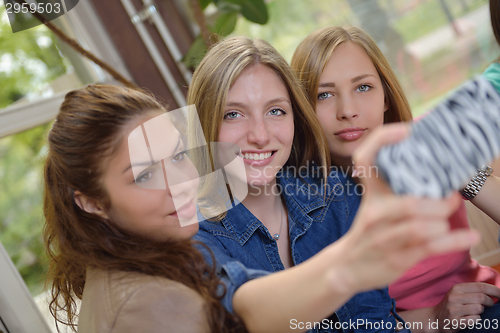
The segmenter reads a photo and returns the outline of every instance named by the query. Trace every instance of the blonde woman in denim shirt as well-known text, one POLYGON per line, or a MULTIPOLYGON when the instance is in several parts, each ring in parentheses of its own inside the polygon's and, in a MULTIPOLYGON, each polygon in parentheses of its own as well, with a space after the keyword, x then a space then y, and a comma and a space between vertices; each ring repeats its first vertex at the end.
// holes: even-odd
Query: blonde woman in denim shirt
MULTIPOLYGON (((316 331, 361 332, 395 332, 398 325, 391 311, 393 304, 385 289, 365 292, 372 289, 383 288, 414 263, 431 254, 461 249, 475 241, 477 235, 470 232, 448 232, 446 218, 460 201, 457 197, 439 201, 395 197, 379 179, 366 178, 365 200, 353 222, 343 188, 338 186, 343 180, 338 177, 326 177, 325 173, 313 175, 308 160, 325 169, 329 163, 328 148, 319 123, 302 90, 283 58, 266 42, 244 38, 232 38, 215 45, 207 54, 195 72, 188 92, 188 103, 196 106, 207 142, 230 142, 242 148, 238 157, 244 160, 249 195, 240 203, 216 219, 202 222, 195 238, 207 244, 214 253, 217 267, 227 289, 222 303, 241 318, 251 332, 306 331, 313 327, 316 331), (366 326, 368 320, 373 327, 366 326)), ((379 146, 395 142, 408 134, 406 126, 395 126, 373 133, 372 140, 361 148, 355 160, 358 168, 369 168, 379 146)))
MULTIPOLYGON (((352 154, 373 129, 392 122, 410 122, 412 118, 411 111, 402 88, 384 56, 367 33, 356 27, 326 27, 310 34, 298 46, 292 59, 292 65, 305 88, 329 141, 332 163, 343 170, 351 169, 352 154)), ((415 265, 398 280, 389 286, 390 295, 396 299, 398 313, 407 321, 415 323, 413 332, 451 332, 458 331, 457 327, 468 328, 467 332, 483 332, 483 327, 490 327, 484 331, 495 331, 498 326, 499 307, 491 297, 498 298, 500 294, 500 275, 493 269, 480 265, 470 257, 469 250, 429 258, 415 265), (484 325, 472 325, 482 318, 487 320, 484 325)), ((493 218, 498 217, 498 178, 492 175, 472 202, 493 218)), ((469 229, 464 203, 449 219, 451 229, 469 229)), ((349 199, 350 209, 355 211, 362 197, 354 195, 359 201, 349 199)))

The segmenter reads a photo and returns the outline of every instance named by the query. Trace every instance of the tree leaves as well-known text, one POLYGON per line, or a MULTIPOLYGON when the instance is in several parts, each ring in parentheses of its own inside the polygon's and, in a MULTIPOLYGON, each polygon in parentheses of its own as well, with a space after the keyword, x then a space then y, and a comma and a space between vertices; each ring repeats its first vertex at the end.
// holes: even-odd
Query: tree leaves
POLYGON ((220 36, 224 37, 228 35, 232 32, 233 32, 236 26, 238 15, 236 12, 231 12, 233 13, 228 13, 220 15, 217 19, 215 23, 214 27, 212 31, 219 35, 220 36))
POLYGON ((2 191, 0 191, 0 240, 27 284, 32 293, 36 295, 42 291, 47 261, 41 235, 43 226, 42 199, 43 185, 42 187, 44 139, 49 125, 47 124, 1 139, 0 143, 0 179, 2 191))
POLYGON ((212 1, 210 0, 198 0, 203 11, 212 1))
POLYGON ((268 19, 268 14, 267 7, 264 0, 214 0, 214 3, 220 11, 227 12, 237 12, 241 13, 243 17, 252 22, 263 25, 267 23, 268 19))
POLYGON ((263 25, 267 23, 268 19, 268 13, 267 8, 263 0, 242 0, 243 4, 242 5, 241 13, 247 20, 263 25))
MULTIPOLYGON (((43 226, 42 199, 43 188, 42 183, 42 156, 45 148, 47 124, 23 132, 0 139, 0 239, 34 296, 42 291, 47 265, 47 261, 41 235, 43 226)), ((13 34, 7 20, 0 20, 0 62, 3 62, 0 71, 0 108, 5 107, 27 94, 35 92, 52 80, 66 73, 67 67, 56 44, 56 39, 44 25, 13 34)), ((0 4, 0 15, 6 18, 5 7, 0 4)))
MULTIPOLYGON (((267 7, 264 0, 198 0, 202 9, 205 9, 212 2, 217 8, 217 13, 213 14, 213 25, 207 24, 208 29, 217 36, 226 37, 234 31, 239 15, 252 22, 263 25, 267 23, 269 18, 267 7)), ((198 64, 201 60, 207 49, 207 41, 204 41, 201 36, 198 36, 184 56, 182 60, 187 67, 192 69, 196 68, 198 64)), ((215 40, 219 39, 216 36, 215 40)))
POLYGON ((189 68, 196 68, 199 63, 203 57, 207 50, 207 45, 200 34, 194 41, 192 45, 191 45, 189 49, 183 57, 182 62, 189 68))

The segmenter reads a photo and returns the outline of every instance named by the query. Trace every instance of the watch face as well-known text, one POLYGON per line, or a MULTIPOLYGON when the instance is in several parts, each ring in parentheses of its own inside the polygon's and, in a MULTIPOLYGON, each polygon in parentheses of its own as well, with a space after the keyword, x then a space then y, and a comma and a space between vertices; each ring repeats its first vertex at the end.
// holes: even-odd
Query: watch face
POLYGON ((494 171, 493 168, 489 167, 491 166, 486 166, 484 173, 487 175, 485 176, 490 176, 493 172, 494 171))
POLYGON ((486 177, 490 176, 493 172, 495 170, 489 166, 483 165, 479 170, 478 168, 478 172, 482 172, 486 177))

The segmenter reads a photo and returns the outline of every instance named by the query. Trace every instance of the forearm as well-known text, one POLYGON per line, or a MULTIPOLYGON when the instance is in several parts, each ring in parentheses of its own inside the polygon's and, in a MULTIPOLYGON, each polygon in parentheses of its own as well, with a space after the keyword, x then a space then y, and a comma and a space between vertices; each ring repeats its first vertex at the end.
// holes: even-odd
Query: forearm
POLYGON ((492 175, 487 178, 484 184, 481 189, 478 193, 471 201, 472 203, 490 217, 497 223, 500 224, 500 207, 499 203, 500 193, 500 177, 492 175))
POLYGON ((356 293, 347 281, 346 277, 342 276, 343 264, 338 259, 338 246, 327 248, 311 259, 299 265, 283 271, 250 281, 242 285, 235 293, 233 299, 234 312, 242 318, 250 332, 276 332, 299 331, 290 323, 310 322, 319 322, 330 315, 344 304, 356 293))

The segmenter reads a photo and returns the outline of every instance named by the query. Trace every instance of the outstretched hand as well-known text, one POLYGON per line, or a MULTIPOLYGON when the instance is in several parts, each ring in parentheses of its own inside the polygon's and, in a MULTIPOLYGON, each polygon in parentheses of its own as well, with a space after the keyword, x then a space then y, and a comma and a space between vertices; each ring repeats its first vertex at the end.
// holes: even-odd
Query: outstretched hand
POLYGON ((448 217, 458 208, 461 199, 458 194, 441 200, 394 195, 390 188, 379 176, 374 162, 377 152, 382 146, 395 143, 409 135, 409 126, 402 124, 394 124, 377 128, 358 149, 354 155, 354 163, 357 177, 361 180, 365 190, 362 202, 350 231, 339 241, 344 252, 345 276, 351 287, 360 291, 383 287, 389 284, 418 262, 429 256, 449 252, 467 250, 479 240, 479 233, 469 230, 458 230, 450 231, 448 217))

